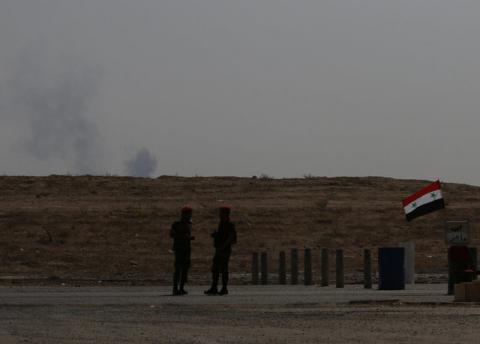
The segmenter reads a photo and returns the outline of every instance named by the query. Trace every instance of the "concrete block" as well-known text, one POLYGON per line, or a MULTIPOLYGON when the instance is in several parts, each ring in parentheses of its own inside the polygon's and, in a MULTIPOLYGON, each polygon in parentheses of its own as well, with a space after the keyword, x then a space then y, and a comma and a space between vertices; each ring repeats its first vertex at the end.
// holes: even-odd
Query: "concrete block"
POLYGON ((399 246, 404 248, 405 250, 405 259, 404 263, 405 273, 405 283, 408 284, 414 284, 415 282, 415 243, 413 242, 404 242, 399 244, 399 246))
POLYGON ((454 285, 454 297, 455 295, 454 301, 457 302, 465 302, 466 300, 466 290, 465 283, 459 283, 454 285))
POLYGON ((470 282, 468 283, 464 283, 466 284, 465 289, 465 297, 468 302, 480 302, 480 283, 470 282))

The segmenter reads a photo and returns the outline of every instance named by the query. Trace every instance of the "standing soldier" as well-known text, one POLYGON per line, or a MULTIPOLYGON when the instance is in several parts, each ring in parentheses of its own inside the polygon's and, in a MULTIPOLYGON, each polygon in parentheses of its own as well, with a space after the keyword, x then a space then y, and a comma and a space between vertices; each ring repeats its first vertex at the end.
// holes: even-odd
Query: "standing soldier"
POLYGON ((171 228, 170 235, 174 242, 173 244, 173 248, 175 256, 175 270, 173 280, 173 295, 184 295, 188 293, 183 289, 187 279, 188 270, 190 266, 191 246, 191 241, 195 238, 191 235, 192 231, 192 213, 193 211, 191 207, 187 206, 181 209, 181 216, 180 220, 173 223, 171 228))
POLYGON ((228 265, 231 252, 231 246, 237 242, 235 226, 230 220, 230 215, 231 209, 226 206, 223 207, 219 208, 219 214, 220 222, 217 231, 211 234, 214 240, 215 254, 213 259, 212 274, 212 284, 211 288, 205 291, 205 295, 225 295, 229 293, 227 288, 229 277, 228 265), (222 288, 219 293, 217 287, 218 285, 220 272, 222 275, 222 288))

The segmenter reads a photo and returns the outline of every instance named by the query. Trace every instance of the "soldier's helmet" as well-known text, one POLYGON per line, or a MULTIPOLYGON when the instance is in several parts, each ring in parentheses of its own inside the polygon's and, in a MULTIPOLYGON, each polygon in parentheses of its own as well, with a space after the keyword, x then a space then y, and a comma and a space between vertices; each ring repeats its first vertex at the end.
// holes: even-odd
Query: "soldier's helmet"
POLYGON ((231 211, 231 207, 226 205, 219 207, 219 212, 222 214, 230 215, 231 211))
POLYGON ((181 210, 181 214, 183 215, 184 214, 191 214, 193 211, 192 207, 188 206, 184 206, 181 210))

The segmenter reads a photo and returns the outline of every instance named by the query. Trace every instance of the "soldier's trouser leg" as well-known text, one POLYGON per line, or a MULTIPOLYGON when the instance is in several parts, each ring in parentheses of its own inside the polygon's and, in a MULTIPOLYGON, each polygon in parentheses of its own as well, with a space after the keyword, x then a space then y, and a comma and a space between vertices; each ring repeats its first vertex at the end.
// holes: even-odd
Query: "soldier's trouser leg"
POLYGON ((219 273, 215 271, 213 272, 212 273, 212 289, 217 289, 218 285, 219 277, 219 273))
POLYGON ((180 289, 184 289, 183 288, 187 280, 188 270, 190 266, 190 251, 187 249, 177 249, 175 253, 175 265, 174 284, 174 288, 177 288, 180 282, 180 289))
POLYGON ((174 276, 173 281, 173 286, 176 290, 178 288, 178 284, 180 279, 180 270, 178 266, 175 266, 174 276))
POLYGON ((223 289, 227 289, 227 287, 229 279, 229 273, 230 272, 226 271, 222 273, 222 285, 223 289))
POLYGON ((181 272, 180 283, 180 289, 183 290, 184 288, 184 286, 187 281, 188 271, 188 267, 184 266, 181 272))
POLYGON ((229 267, 230 250, 226 252, 222 253, 219 260, 219 264, 220 270, 222 274, 222 279, 223 289, 226 290, 227 288, 228 283, 229 279, 229 270, 228 265, 229 267))

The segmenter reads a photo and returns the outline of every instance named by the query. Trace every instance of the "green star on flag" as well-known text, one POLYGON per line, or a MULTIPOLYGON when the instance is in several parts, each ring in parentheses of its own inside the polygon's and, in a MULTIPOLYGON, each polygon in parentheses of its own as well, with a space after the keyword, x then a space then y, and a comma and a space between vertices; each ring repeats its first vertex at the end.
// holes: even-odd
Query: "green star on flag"
POLYGON ((410 221, 415 218, 429 213, 437 210, 445 208, 445 204, 442 193, 441 186, 440 182, 438 180, 419 190, 402 200, 402 205, 403 205, 407 221, 410 221))

